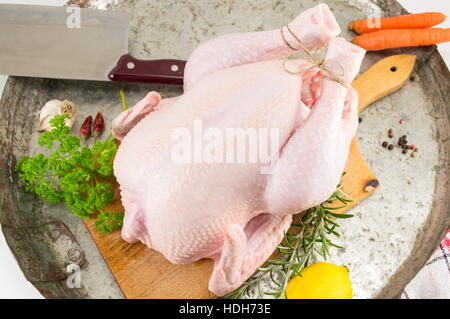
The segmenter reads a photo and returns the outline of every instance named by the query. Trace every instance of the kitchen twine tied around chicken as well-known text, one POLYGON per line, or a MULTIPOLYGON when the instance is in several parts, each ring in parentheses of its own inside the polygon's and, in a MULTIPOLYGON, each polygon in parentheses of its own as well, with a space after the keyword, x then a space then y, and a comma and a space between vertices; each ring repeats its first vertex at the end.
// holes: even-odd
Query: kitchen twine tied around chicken
MULTIPOLYGON (((281 27, 281 34, 282 38, 286 45, 294 51, 289 54, 284 58, 283 63, 283 67, 285 71, 291 74, 296 75, 301 74, 310 70, 316 67, 320 68, 325 71, 329 75, 325 76, 325 77, 340 84, 345 87, 350 88, 345 83, 340 77, 344 77, 345 73, 343 66, 337 61, 331 59, 325 60, 326 52, 326 47, 320 46, 313 48, 313 50, 308 50, 302 42, 293 32, 287 24, 286 28, 296 41, 301 45, 302 49, 297 49, 292 46, 287 40, 281 27), (295 71, 290 70, 286 65, 287 60, 296 59, 300 56, 312 64, 306 68, 295 71), (338 75, 330 69, 326 64, 331 62, 331 61, 335 62, 339 67, 341 71, 338 75)), ((359 201, 352 197, 350 193, 344 191, 342 186, 338 188, 338 191, 342 193, 356 204, 359 204, 359 201)))
POLYGON ((284 26, 292 36, 298 43, 301 47, 301 49, 298 49, 292 46, 287 40, 283 31, 284 27, 280 29, 282 38, 286 45, 294 51, 288 54, 284 59, 282 64, 285 71, 291 74, 296 75, 301 74, 310 70, 316 67, 320 68, 327 73, 326 78, 336 82, 347 88, 349 88, 340 77, 343 77, 345 74, 344 68, 338 61, 330 59, 326 60, 326 46, 317 46, 310 50, 308 50, 301 40, 295 34, 290 28, 289 25, 284 26), (288 68, 286 63, 290 60, 299 58, 303 58, 311 64, 305 68, 301 68, 297 71, 293 71, 288 68), (329 64, 331 62, 335 62, 339 67, 341 72, 337 73, 330 69, 329 64))

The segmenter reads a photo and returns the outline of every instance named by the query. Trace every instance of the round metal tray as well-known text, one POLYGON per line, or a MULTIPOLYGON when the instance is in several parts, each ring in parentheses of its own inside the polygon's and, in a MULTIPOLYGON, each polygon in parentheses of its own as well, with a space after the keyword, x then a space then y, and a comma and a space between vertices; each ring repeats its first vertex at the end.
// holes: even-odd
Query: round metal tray
MULTIPOLYGON (((381 58, 392 54, 407 53, 418 55, 413 80, 399 91, 369 107, 363 115, 364 120, 358 132, 358 139, 363 154, 383 185, 372 197, 354 209, 358 218, 349 226, 344 226, 344 244, 348 245, 347 253, 334 256, 335 260, 345 259, 356 268, 360 268, 357 285, 370 285, 375 278, 370 269, 381 268, 379 278, 384 278, 383 284, 372 295, 384 298, 397 296, 425 263, 450 225, 449 167, 450 137, 450 73, 435 46, 368 53, 362 70, 381 58), (379 142, 389 125, 395 125, 401 116, 408 121, 411 132, 423 146, 418 160, 414 162, 394 156, 388 157, 380 151, 379 142), (404 254, 405 258, 396 264, 386 262, 396 254, 404 254), (368 252, 366 258, 357 252, 358 247, 368 252), (367 281, 363 280, 364 273, 368 274, 367 281), (383 257, 388 266, 383 266, 383 257), (386 241, 393 241, 390 247, 386 241)), ((78 130, 82 117, 102 110, 108 122, 120 112, 119 88, 124 88, 130 105, 139 100, 150 89, 161 92, 164 97, 182 94, 180 88, 151 85, 121 85, 112 83, 9 77, 0 104, 0 222, 6 239, 27 279, 47 298, 122 298, 123 294, 82 222, 71 215, 65 205, 51 205, 25 192, 19 185, 14 169, 17 160, 23 156, 38 152, 36 124, 40 109, 47 100, 56 98, 73 100, 81 110, 74 131, 78 130), (66 268, 70 263, 81 267, 81 288, 69 288, 66 281, 72 270, 66 268)), ((187 1, 111 1, 108 9, 127 10, 130 14, 130 49, 137 58, 186 58, 199 43, 217 35, 232 32, 268 29, 281 26, 303 10, 316 5, 320 1, 227 1, 223 0, 187 1)), ((350 39, 352 35, 345 27, 348 21, 375 13, 386 15, 399 15, 407 12, 394 0, 332 0, 324 1, 331 7, 340 23, 344 37, 350 39)), ((95 5, 99 1, 71 1, 84 6, 95 5)))

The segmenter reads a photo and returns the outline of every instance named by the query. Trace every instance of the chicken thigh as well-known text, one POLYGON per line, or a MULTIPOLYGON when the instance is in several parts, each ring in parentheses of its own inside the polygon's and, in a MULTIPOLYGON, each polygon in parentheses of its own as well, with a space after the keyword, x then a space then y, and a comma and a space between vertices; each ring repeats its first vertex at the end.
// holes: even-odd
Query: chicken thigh
MULTIPOLYGON (((306 70, 297 75, 285 71, 283 58, 292 51, 291 46, 300 48, 293 35, 284 28, 271 31, 226 35, 211 40, 199 46, 188 59, 185 71, 184 94, 175 98, 161 100, 159 93, 151 92, 135 106, 119 115, 113 122, 113 135, 121 141, 114 163, 114 172, 120 187, 125 214, 122 237, 130 243, 140 241, 159 251, 173 263, 187 263, 210 257, 215 263, 209 286, 210 291, 221 296, 239 287, 274 251, 290 225, 293 214, 321 203, 331 195, 339 181, 357 125, 357 93, 348 85, 358 72, 365 51, 343 39, 335 38, 340 30, 329 8, 323 3, 316 7, 305 11, 290 23, 289 27, 306 48, 329 44, 326 56, 327 67, 341 76, 342 83, 333 80, 326 72, 304 60, 288 60, 294 67, 306 70), (229 145, 221 147, 222 154, 215 154, 213 162, 193 156, 191 161, 175 161, 174 140, 187 137, 174 132, 192 133, 198 123, 202 131, 225 132, 228 128, 276 131, 276 136, 268 139, 268 144, 277 148, 270 161, 225 161, 229 145)), ((250 158, 252 150, 246 149, 244 159, 250 158)), ((230 144, 235 147, 237 141, 233 137, 230 144)))

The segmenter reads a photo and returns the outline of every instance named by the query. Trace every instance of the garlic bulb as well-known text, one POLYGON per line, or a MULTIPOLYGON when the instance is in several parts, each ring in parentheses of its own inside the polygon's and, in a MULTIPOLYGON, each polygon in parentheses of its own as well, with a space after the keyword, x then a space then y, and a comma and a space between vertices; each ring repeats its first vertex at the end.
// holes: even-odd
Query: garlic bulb
POLYGON ((49 121, 56 115, 68 114, 68 117, 64 120, 66 125, 71 128, 75 121, 76 108, 74 103, 67 100, 62 101, 55 99, 49 101, 45 104, 41 110, 39 120, 38 131, 46 131, 51 129, 51 125, 50 125, 49 121))

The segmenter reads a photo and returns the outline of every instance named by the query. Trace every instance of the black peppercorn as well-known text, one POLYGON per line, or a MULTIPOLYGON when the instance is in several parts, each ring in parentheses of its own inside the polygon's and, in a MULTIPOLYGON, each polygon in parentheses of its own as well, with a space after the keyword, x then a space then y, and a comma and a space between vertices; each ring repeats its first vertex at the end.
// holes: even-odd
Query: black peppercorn
POLYGON ((386 148, 388 146, 388 142, 386 141, 385 140, 382 144, 382 147, 386 148))
POLYGON ((388 150, 392 150, 394 147, 394 145, 393 144, 389 144, 388 149, 388 150))
POLYGON ((406 154, 408 151, 405 147, 402 151, 403 154, 406 154))

